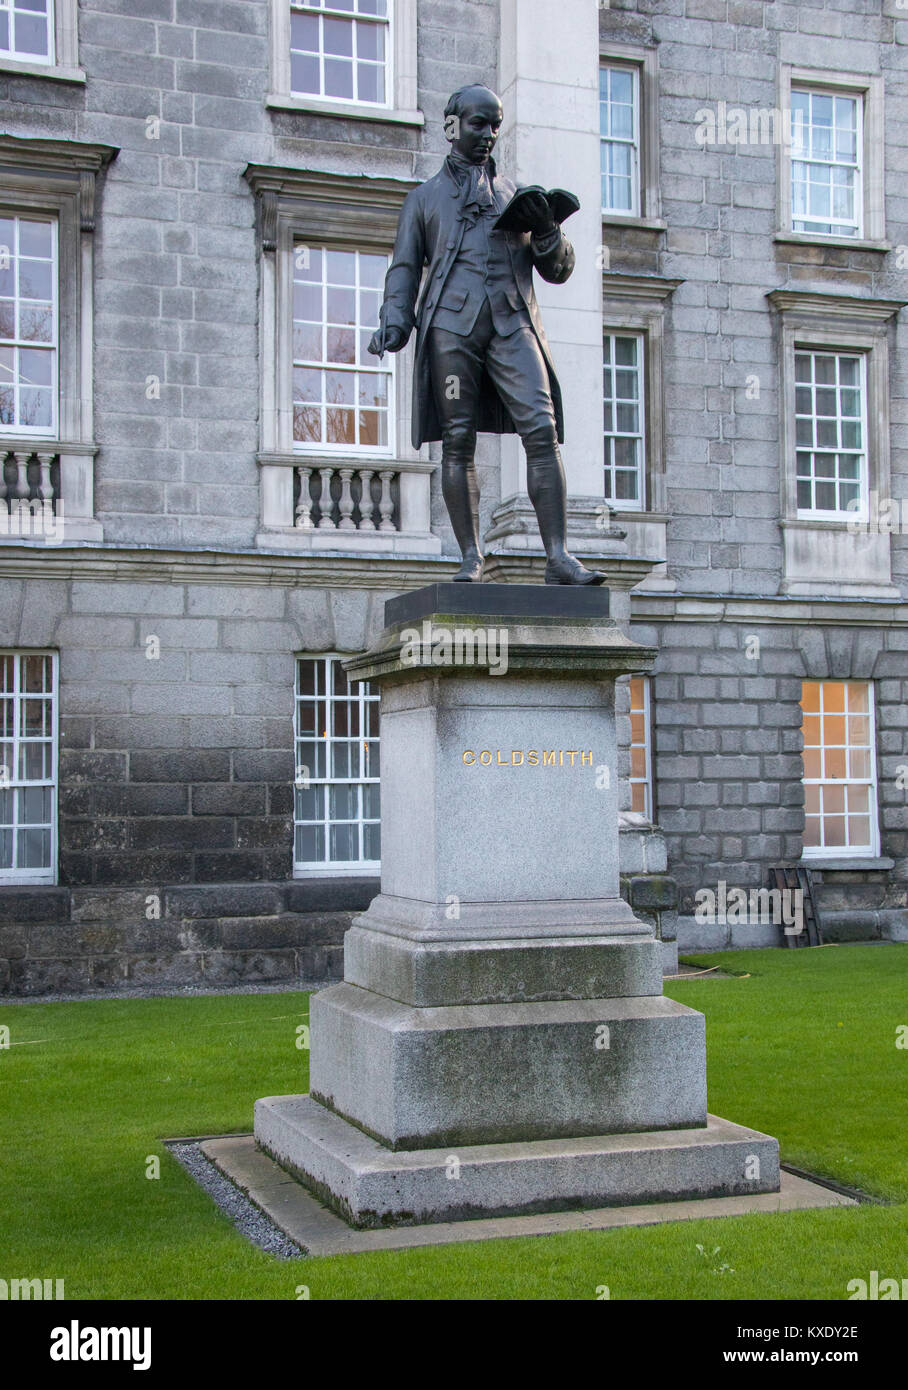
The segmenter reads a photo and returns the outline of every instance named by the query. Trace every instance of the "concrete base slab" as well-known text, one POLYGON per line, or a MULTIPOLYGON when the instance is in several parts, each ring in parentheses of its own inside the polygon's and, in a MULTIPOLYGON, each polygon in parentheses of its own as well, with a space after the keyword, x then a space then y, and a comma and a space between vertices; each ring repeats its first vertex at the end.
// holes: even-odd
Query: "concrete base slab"
POLYGON ((363 1227, 434 1222, 695 1198, 732 1197, 779 1191, 778 1141, 768 1136, 710 1116, 705 1128, 673 1130, 393 1152, 305 1095, 267 1098, 255 1102, 255 1137, 264 1150, 353 1225, 363 1227))
POLYGON ((202 1143, 202 1152, 290 1238, 312 1257, 411 1248, 514 1237, 540 1236, 571 1231, 598 1230, 750 1214, 857 1205, 853 1199, 782 1170, 779 1192, 579 1210, 367 1230, 353 1228, 315 1198, 307 1189, 260 1149, 253 1136, 215 1138, 202 1143))

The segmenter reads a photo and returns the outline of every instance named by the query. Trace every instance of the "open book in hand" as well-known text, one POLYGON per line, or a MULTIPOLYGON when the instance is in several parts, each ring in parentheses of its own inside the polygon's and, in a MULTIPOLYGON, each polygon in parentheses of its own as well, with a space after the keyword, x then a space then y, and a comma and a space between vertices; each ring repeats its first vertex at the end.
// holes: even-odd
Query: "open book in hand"
POLYGON ((549 205, 555 223, 559 225, 579 209, 580 203, 576 196, 562 189, 545 190, 540 186, 534 185, 519 189, 495 222, 494 227, 497 230, 521 232, 532 230, 535 219, 529 213, 528 204, 532 205, 529 195, 541 195, 549 205))

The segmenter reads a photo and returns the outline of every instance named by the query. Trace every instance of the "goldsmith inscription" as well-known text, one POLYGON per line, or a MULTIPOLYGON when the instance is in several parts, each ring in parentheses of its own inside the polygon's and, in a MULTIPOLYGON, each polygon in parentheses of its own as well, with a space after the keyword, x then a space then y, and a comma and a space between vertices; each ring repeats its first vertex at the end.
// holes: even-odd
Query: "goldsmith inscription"
POLYGON ((508 767, 525 765, 530 766, 554 767, 575 766, 575 760, 580 759, 579 766, 593 766, 593 755, 591 751, 557 749, 545 751, 535 750, 514 750, 506 751, 503 757, 502 750, 498 749, 493 752, 489 750, 475 751, 466 749, 462 755, 462 761, 467 766, 489 766, 508 767))

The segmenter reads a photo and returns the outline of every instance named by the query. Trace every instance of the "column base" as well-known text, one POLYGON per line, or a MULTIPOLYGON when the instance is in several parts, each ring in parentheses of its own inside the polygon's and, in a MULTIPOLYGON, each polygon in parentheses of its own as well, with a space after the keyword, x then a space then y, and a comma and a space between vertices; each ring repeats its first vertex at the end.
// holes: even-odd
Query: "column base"
POLYGON ((780 1191, 778 1143, 774 1138, 709 1115, 705 1128, 521 1142, 393 1152, 306 1095, 262 1098, 255 1105, 255 1134, 259 1146, 355 1228, 371 1228, 670 1201, 753 1195, 780 1191))

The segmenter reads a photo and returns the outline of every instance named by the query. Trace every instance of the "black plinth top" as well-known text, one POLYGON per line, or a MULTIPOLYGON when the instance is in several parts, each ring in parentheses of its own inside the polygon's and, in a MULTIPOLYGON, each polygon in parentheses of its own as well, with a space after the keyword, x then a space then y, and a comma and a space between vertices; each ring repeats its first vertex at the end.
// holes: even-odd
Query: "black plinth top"
POLYGON ((432 584, 385 601, 385 626, 422 619, 433 615, 496 616, 532 619, 537 618, 580 618, 603 619, 609 616, 609 589, 603 586, 539 585, 447 582, 432 584))

